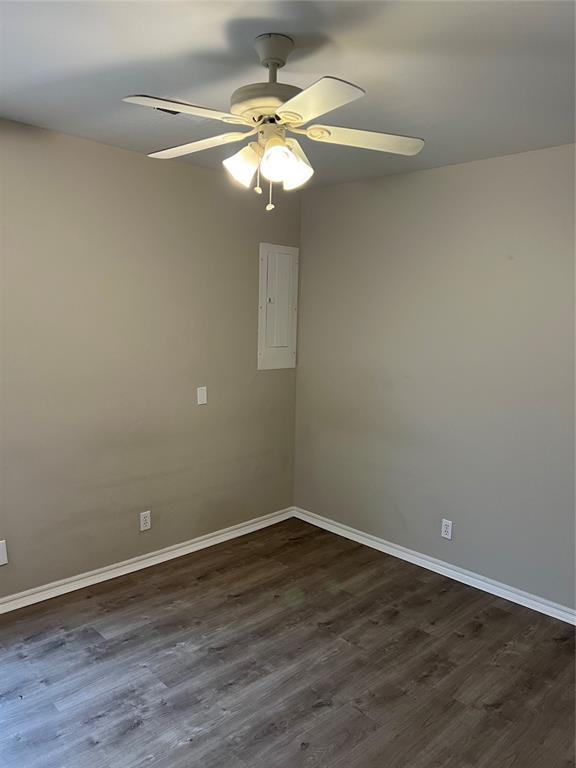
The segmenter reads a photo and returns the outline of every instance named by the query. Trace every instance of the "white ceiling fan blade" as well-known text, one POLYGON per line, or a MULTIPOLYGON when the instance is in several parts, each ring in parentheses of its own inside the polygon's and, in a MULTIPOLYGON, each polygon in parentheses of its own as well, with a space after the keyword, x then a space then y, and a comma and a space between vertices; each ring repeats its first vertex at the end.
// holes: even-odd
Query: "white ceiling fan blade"
POLYGON ((302 124, 347 104, 366 94, 363 89, 346 81, 333 77, 328 76, 321 79, 279 107, 277 113, 284 123, 302 124))
POLYGON ((383 133, 379 132, 320 125, 314 125, 303 129, 298 129, 294 132, 302 133, 312 140, 320 142, 373 150, 395 154, 410 156, 418 154, 424 146, 424 139, 383 133))
POLYGON ((172 159, 226 144, 241 141, 253 134, 256 130, 244 132, 233 132, 206 138, 182 145, 162 150, 147 155, 152 158, 167 159, 172 159))
POLYGON ((245 118, 225 112, 177 101, 142 95, 134 95, 123 99, 124 102, 140 105, 175 114, 186 114, 204 118, 218 120, 226 123, 246 125, 250 123, 245 118))

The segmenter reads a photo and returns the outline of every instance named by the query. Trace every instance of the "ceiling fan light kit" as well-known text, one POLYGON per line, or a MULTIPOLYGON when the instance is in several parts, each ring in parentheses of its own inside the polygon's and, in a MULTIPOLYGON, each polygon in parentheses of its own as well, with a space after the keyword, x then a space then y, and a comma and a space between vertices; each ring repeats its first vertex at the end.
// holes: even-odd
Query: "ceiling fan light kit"
POLYGON ((244 187, 249 188, 260 164, 261 156, 260 148, 258 144, 252 142, 236 153, 223 161, 223 165, 233 178, 244 187))
POLYGON ((268 69, 268 82, 251 84, 240 87, 232 94, 230 112, 224 112, 182 102, 148 96, 129 96, 123 101, 157 109, 171 115, 188 114, 250 129, 230 132, 151 153, 149 157, 167 159, 179 157, 230 143, 241 142, 257 134, 257 137, 222 163, 234 180, 246 188, 251 186, 256 175, 255 193, 261 194, 260 175, 269 182, 269 200, 265 210, 273 211, 272 185, 281 183, 285 192, 305 185, 315 171, 298 141, 286 134, 291 133, 315 141, 409 156, 416 155, 425 144, 422 139, 377 132, 322 125, 305 125, 311 121, 359 98, 366 93, 360 87, 338 78, 328 76, 322 78, 304 90, 292 85, 277 82, 277 70, 282 68, 294 46, 293 40, 285 35, 269 33, 256 37, 255 45, 261 64, 268 69))

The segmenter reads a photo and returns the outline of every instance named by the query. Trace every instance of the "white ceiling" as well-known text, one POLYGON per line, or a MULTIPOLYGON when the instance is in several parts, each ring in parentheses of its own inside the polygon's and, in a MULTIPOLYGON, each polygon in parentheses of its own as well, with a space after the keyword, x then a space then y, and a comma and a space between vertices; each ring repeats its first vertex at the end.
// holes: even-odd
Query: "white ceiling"
MULTIPOLYGON (((183 116, 175 117, 121 102, 123 96, 142 92, 227 110, 231 92, 241 85, 266 79, 252 46, 254 36, 268 31, 292 35, 299 46, 278 78, 304 88, 326 73, 355 82, 367 90, 366 97, 329 115, 322 122, 422 137, 428 143, 417 158, 399 158, 374 152, 325 146, 301 140, 316 170, 315 183, 331 183, 462 162, 574 141, 574 6, 572 2, 505 0, 486 1, 316 2, 220 2, 79 2, 1 2, 2 31, 0 116, 146 153, 223 131, 221 124, 183 116)), ((173 162, 191 162, 215 167, 236 149, 225 147, 173 162)))

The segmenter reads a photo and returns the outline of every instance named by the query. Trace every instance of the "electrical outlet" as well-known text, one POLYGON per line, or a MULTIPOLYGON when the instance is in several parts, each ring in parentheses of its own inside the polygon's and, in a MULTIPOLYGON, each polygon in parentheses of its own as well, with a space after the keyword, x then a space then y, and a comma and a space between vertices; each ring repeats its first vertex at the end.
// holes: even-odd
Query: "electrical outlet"
POLYGON ((7 551, 6 540, 1 540, 0 543, 0 566, 5 565, 8 563, 8 558, 7 551))
POLYGON ((197 388, 197 404, 200 405, 207 404, 207 386, 202 386, 197 388))
POLYGON ((151 511, 140 512, 140 531, 145 531, 150 529, 152 524, 151 515, 151 511))
POLYGON ((451 541, 452 537, 452 530, 453 524, 451 520, 446 519, 442 519, 441 532, 441 536, 451 541))

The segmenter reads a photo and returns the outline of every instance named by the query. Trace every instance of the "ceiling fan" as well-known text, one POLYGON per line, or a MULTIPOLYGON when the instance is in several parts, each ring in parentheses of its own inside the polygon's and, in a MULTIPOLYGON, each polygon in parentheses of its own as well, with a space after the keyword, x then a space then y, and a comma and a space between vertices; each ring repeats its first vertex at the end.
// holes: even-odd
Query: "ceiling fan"
POLYGON ((123 101, 153 108, 172 115, 185 114, 214 120, 250 129, 225 133, 152 153, 150 157, 167 159, 180 157, 218 146, 253 139, 237 153, 222 162, 232 177, 246 188, 250 187, 256 174, 255 191, 261 195, 260 175, 269 181, 269 201, 265 209, 273 211, 272 192, 273 183, 282 183, 284 190, 296 189, 306 183, 314 171, 298 140, 286 134, 302 135, 314 141, 409 156, 416 155, 425 144, 422 139, 370 131, 316 124, 307 125, 311 121, 359 98, 366 93, 363 89, 340 78, 325 76, 304 90, 292 85, 277 82, 277 70, 285 65, 287 59, 294 46, 293 40, 286 35, 270 33, 257 36, 255 46, 262 65, 268 69, 269 82, 250 84, 239 88, 232 94, 230 112, 219 111, 182 102, 142 95, 128 96, 123 101))

